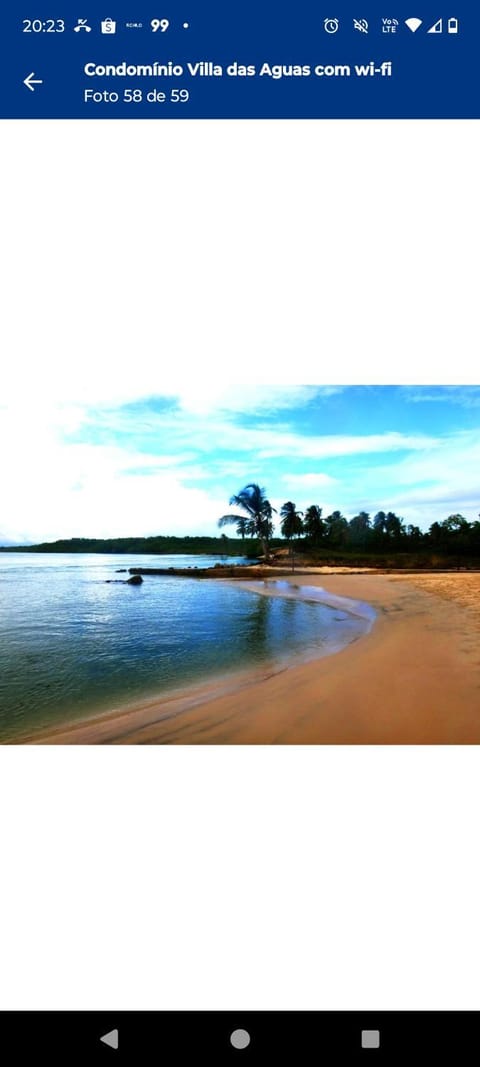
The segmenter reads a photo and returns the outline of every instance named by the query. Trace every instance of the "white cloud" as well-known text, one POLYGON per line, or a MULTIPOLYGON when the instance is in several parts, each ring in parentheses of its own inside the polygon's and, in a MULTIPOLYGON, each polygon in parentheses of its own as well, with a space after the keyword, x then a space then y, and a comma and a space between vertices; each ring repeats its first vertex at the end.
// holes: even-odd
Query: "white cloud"
MULTIPOLYGON (((340 508, 349 515, 361 509, 391 508, 423 526, 444 511, 463 510, 472 519, 480 509, 478 471, 480 467, 480 432, 466 431, 441 438, 394 432, 359 435, 308 435, 293 431, 287 422, 244 427, 238 414, 253 397, 248 386, 231 393, 228 386, 213 392, 210 411, 188 410, 190 390, 186 389, 180 410, 159 413, 145 409, 138 416, 124 410, 83 408, 80 404, 58 405, 52 400, 41 402, 31 394, 19 404, 0 407, 0 449, 4 459, 0 472, 2 511, 1 540, 23 542, 71 536, 118 536, 130 532, 140 534, 160 532, 163 520, 165 533, 215 533, 218 516, 228 509, 227 498, 249 479, 265 484, 272 500, 292 498, 302 510, 315 496, 325 511, 340 508), (345 465, 335 465, 335 479, 325 470, 308 471, 313 461, 324 467, 329 460, 346 457, 345 465), (366 457, 360 474, 358 462, 353 477, 348 470, 348 456, 366 457), (168 517, 160 511, 165 499, 168 503, 168 517), (100 444, 87 443, 95 433, 100 444), (324 491, 333 501, 325 502, 324 491)), ((259 411, 292 402, 292 391, 275 386, 255 393, 259 411)), ((308 402, 309 387, 300 387, 304 403, 308 402)))
MULTIPOLYGON (((46 372, 45 363, 40 360, 29 367, 29 396, 50 408, 62 408, 80 411, 90 408, 106 407, 114 408, 155 397, 165 397, 176 401, 181 411, 195 415, 206 415, 214 413, 256 413, 283 409, 305 405, 316 397, 328 397, 343 390, 345 386, 259 383, 255 384, 229 383, 218 381, 199 364, 197 371, 189 366, 188 375, 179 377, 179 372, 167 371, 161 360, 152 358, 150 354, 135 351, 131 364, 112 366, 112 362, 98 359, 96 353, 84 352, 81 360, 65 358, 64 363, 56 363, 54 374, 46 372)), ((4 369, 2 385, 2 399, 4 403, 19 405, 25 404, 25 381, 22 364, 13 360, 4 369)))
POLYGON ((40 481, 31 481, 17 493, 7 495, 8 504, 1 530, 1 541, 19 543, 79 536, 102 537, 145 535, 160 533, 182 535, 186 533, 207 534, 214 532, 219 515, 225 510, 225 501, 217 499, 202 489, 186 487, 178 476, 167 472, 129 477, 111 468, 105 457, 97 456, 95 466, 83 471, 83 480, 75 483, 75 472, 71 471, 68 483, 59 469, 49 473, 40 481))
POLYGON ((305 385, 291 386, 266 384, 236 385, 227 385, 203 379, 189 384, 184 384, 171 392, 177 399, 182 410, 191 414, 204 415, 220 412, 257 414, 261 412, 274 411, 305 405, 319 395, 330 396, 335 392, 340 391, 340 387, 322 387, 305 385))
POLYGON ((4 460, 0 469, 0 497, 2 504, 0 543, 17 543, 74 536, 114 536, 162 532, 183 534, 192 530, 211 533, 226 503, 199 488, 186 485, 182 476, 183 453, 157 455, 112 445, 95 445, 64 442, 64 429, 71 429, 74 421, 64 410, 56 411, 35 408, 32 404, 20 414, 14 410, 0 411, 0 450, 4 460))
POLYGON ((469 486, 472 490, 476 488, 477 494, 480 495, 480 482, 478 473, 480 468, 480 431, 463 431, 448 435, 437 441, 436 445, 421 453, 403 457, 393 464, 376 467, 375 477, 388 479, 392 487, 442 485, 450 489, 469 486))
POLYGON ((409 402, 418 404, 423 403, 446 403, 467 408, 473 408, 480 407, 480 386, 447 385, 439 387, 431 386, 422 388, 408 387, 404 387, 402 391, 404 395, 409 402))
POLYGON ((306 459, 323 459, 343 456, 429 449, 438 445, 438 438, 419 435, 406 435, 396 432, 368 435, 321 435, 309 436, 287 432, 278 432, 265 429, 241 431, 245 448, 248 441, 251 447, 256 449, 260 458, 273 458, 277 456, 294 457, 306 459))
POLYGON ((313 489, 332 485, 338 480, 325 473, 307 473, 303 474, 291 473, 283 475, 281 479, 286 485, 296 487, 297 493, 301 489, 313 489))
POLYGON ((443 437, 436 446, 422 453, 408 455, 388 464, 374 465, 363 470, 361 477, 343 486, 343 498, 356 512, 362 508, 372 512, 387 508, 403 516, 406 522, 412 522, 426 528, 434 521, 441 519, 454 512, 462 512, 469 521, 476 519, 480 510, 480 488, 478 472, 480 468, 480 431, 464 431, 443 437))
MULTIPOLYGON (((123 411, 99 411, 95 418, 112 433, 131 433, 134 427, 137 436, 141 434, 176 442, 176 448, 191 448, 210 453, 212 449, 239 454, 252 453, 258 460, 279 458, 328 459, 342 456, 407 451, 425 451, 438 446, 440 438, 419 434, 404 434, 394 431, 376 434, 353 435, 345 434, 306 434, 291 430, 289 422, 248 426, 235 419, 244 400, 239 399, 238 412, 221 410, 160 412, 148 411, 136 416, 133 428, 131 414, 123 411)), ((264 396, 265 407, 268 401, 264 396)))

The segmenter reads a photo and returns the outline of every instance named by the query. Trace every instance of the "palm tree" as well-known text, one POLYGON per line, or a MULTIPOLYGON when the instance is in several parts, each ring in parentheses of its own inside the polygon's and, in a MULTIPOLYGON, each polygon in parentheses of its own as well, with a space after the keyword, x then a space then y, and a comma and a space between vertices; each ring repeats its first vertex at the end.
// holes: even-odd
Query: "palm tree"
POLYGON ((250 520, 245 517, 238 517, 237 526, 236 530, 237 536, 241 537, 243 543, 246 536, 250 534, 250 520))
POLYGON ((324 534, 324 521, 322 518, 322 508, 317 505, 311 505, 306 510, 304 518, 304 529, 307 536, 312 545, 316 545, 321 541, 324 534))
POLYGON ((303 513, 296 510, 296 506, 293 502, 289 501, 282 506, 280 513, 282 519, 281 528, 282 533, 290 544, 290 551, 292 563, 292 573, 294 570, 294 557, 293 540, 295 536, 299 536, 303 530, 303 521, 302 519, 303 513))
POLYGON ((244 523, 243 529, 246 535, 256 537, 260 540, 265 558, 269 559, 269 540, 273 532, 272 514, 275 510, 266 497, 265 490, 255 483, 249 483, 237 494, 231 497, 229 503, 237 507, 243 511, 244 515, 234 514, 228 514, 221 517, 217 522, 220 527, 227 525, 235 524, 239 533, 239 523, 244 523))

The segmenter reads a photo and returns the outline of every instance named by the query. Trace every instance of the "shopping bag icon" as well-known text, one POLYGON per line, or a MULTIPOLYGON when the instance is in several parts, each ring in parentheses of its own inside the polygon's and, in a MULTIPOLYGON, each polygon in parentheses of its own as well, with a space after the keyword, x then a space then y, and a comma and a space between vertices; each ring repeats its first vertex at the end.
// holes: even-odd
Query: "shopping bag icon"
POLYGON ((104 34, 112 34, 116 33, 116 22, 111 19, 112 18, 107 18, 101 22, 101 32, 104 34))

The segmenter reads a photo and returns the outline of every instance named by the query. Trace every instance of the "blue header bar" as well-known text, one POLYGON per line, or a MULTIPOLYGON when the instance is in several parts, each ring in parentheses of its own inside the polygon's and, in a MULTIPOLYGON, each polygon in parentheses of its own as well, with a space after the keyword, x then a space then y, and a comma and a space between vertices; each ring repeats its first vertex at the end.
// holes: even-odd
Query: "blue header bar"
POLYGON ((142 118, 162 119, 195 118, 480 118, 480 90, 479 86, 480 10, 476 5, 440 0, 436 8, 392 3, 325 3, 314 0, 295 0, 294 5, 271 0, 158 0, 145 6, 123 0, 80 3, 48 4, 43 0, 28 0, 28 6, 2 16, 1 118, 142 118))

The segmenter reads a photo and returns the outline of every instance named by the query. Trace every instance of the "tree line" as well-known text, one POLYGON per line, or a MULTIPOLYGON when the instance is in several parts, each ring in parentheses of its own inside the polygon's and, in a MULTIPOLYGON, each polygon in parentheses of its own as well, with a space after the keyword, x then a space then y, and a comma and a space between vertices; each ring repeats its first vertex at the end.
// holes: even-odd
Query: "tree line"
MULTIPOLYGON (((425 533, 418 526, 406 523, 393 512, 380 510, 374 516, 363 510, 349 520, 337 509, 324 517, 322 507, 313 503, 301 512, 293 501, 286 501, 279 510, 281 537, 293 548, 296 543, 299 549, 315 552, 366 553, 394 553, 430 550, 441 555, 480 556, 480 520, 470 521, 460 514, 454 514, 433 523, 425 533)), ((218 537, 157 535, 149 537, 98 538, 71 538, 31 545, 0 547, 0 551, 19 552, 97 553, 246 555, 253 557, 259 554, 255 546, 245 547, 245 539, 255 539, 264 556, 269 557, 272 547, 279 547, 283 542, 274 536, 276 510, 267 498, 265 490, 256 483, 250 483, 230 498, 230 504, 237 508, 237 512, 224 515, 218 521, 219 527, 234 526, 238 540, 222 535, 218 537)))
MULTIPOLYGON (((312 503, 304 512, 297 510, 295 502, 287 501, 280 508, 280 528, 282 536, 289 542, 292 549, 294 541, 301 539, 306 548, 363 551, 408 551, 426 548, 448 553, 480 555, 480 521, 469 522, 462 514, 454 514, 439 522, 434 522, 425 533, 416 525, 408 524, 393 512, 380 510, 373 517, 363 510, 349 520, 337 509, 325 517, 320 506, 312 503)), ((277 513, 266 496, 266 491, 255 483, 250 483, 230 498, 230 504, 239 508, 240 514, 229 513, 219 518, 219 526, 235 525, 237 534, 240 538, 256 537, 261 544, 263 555, 268 557, 274 529, 273 515, 277 513)))
POLYGON ((149 537, 103 538, 79 538, 65 539, 31 545, 1 547, 0 551, 9 552, 82 553, 137 554, 190 554, 194 555, 209 554, 216 555, 220 554, 229 555, 242 554, 242 542, 228 540, 224 535, 219 537, 195 536, 182 537, 158 535, 149 537))

